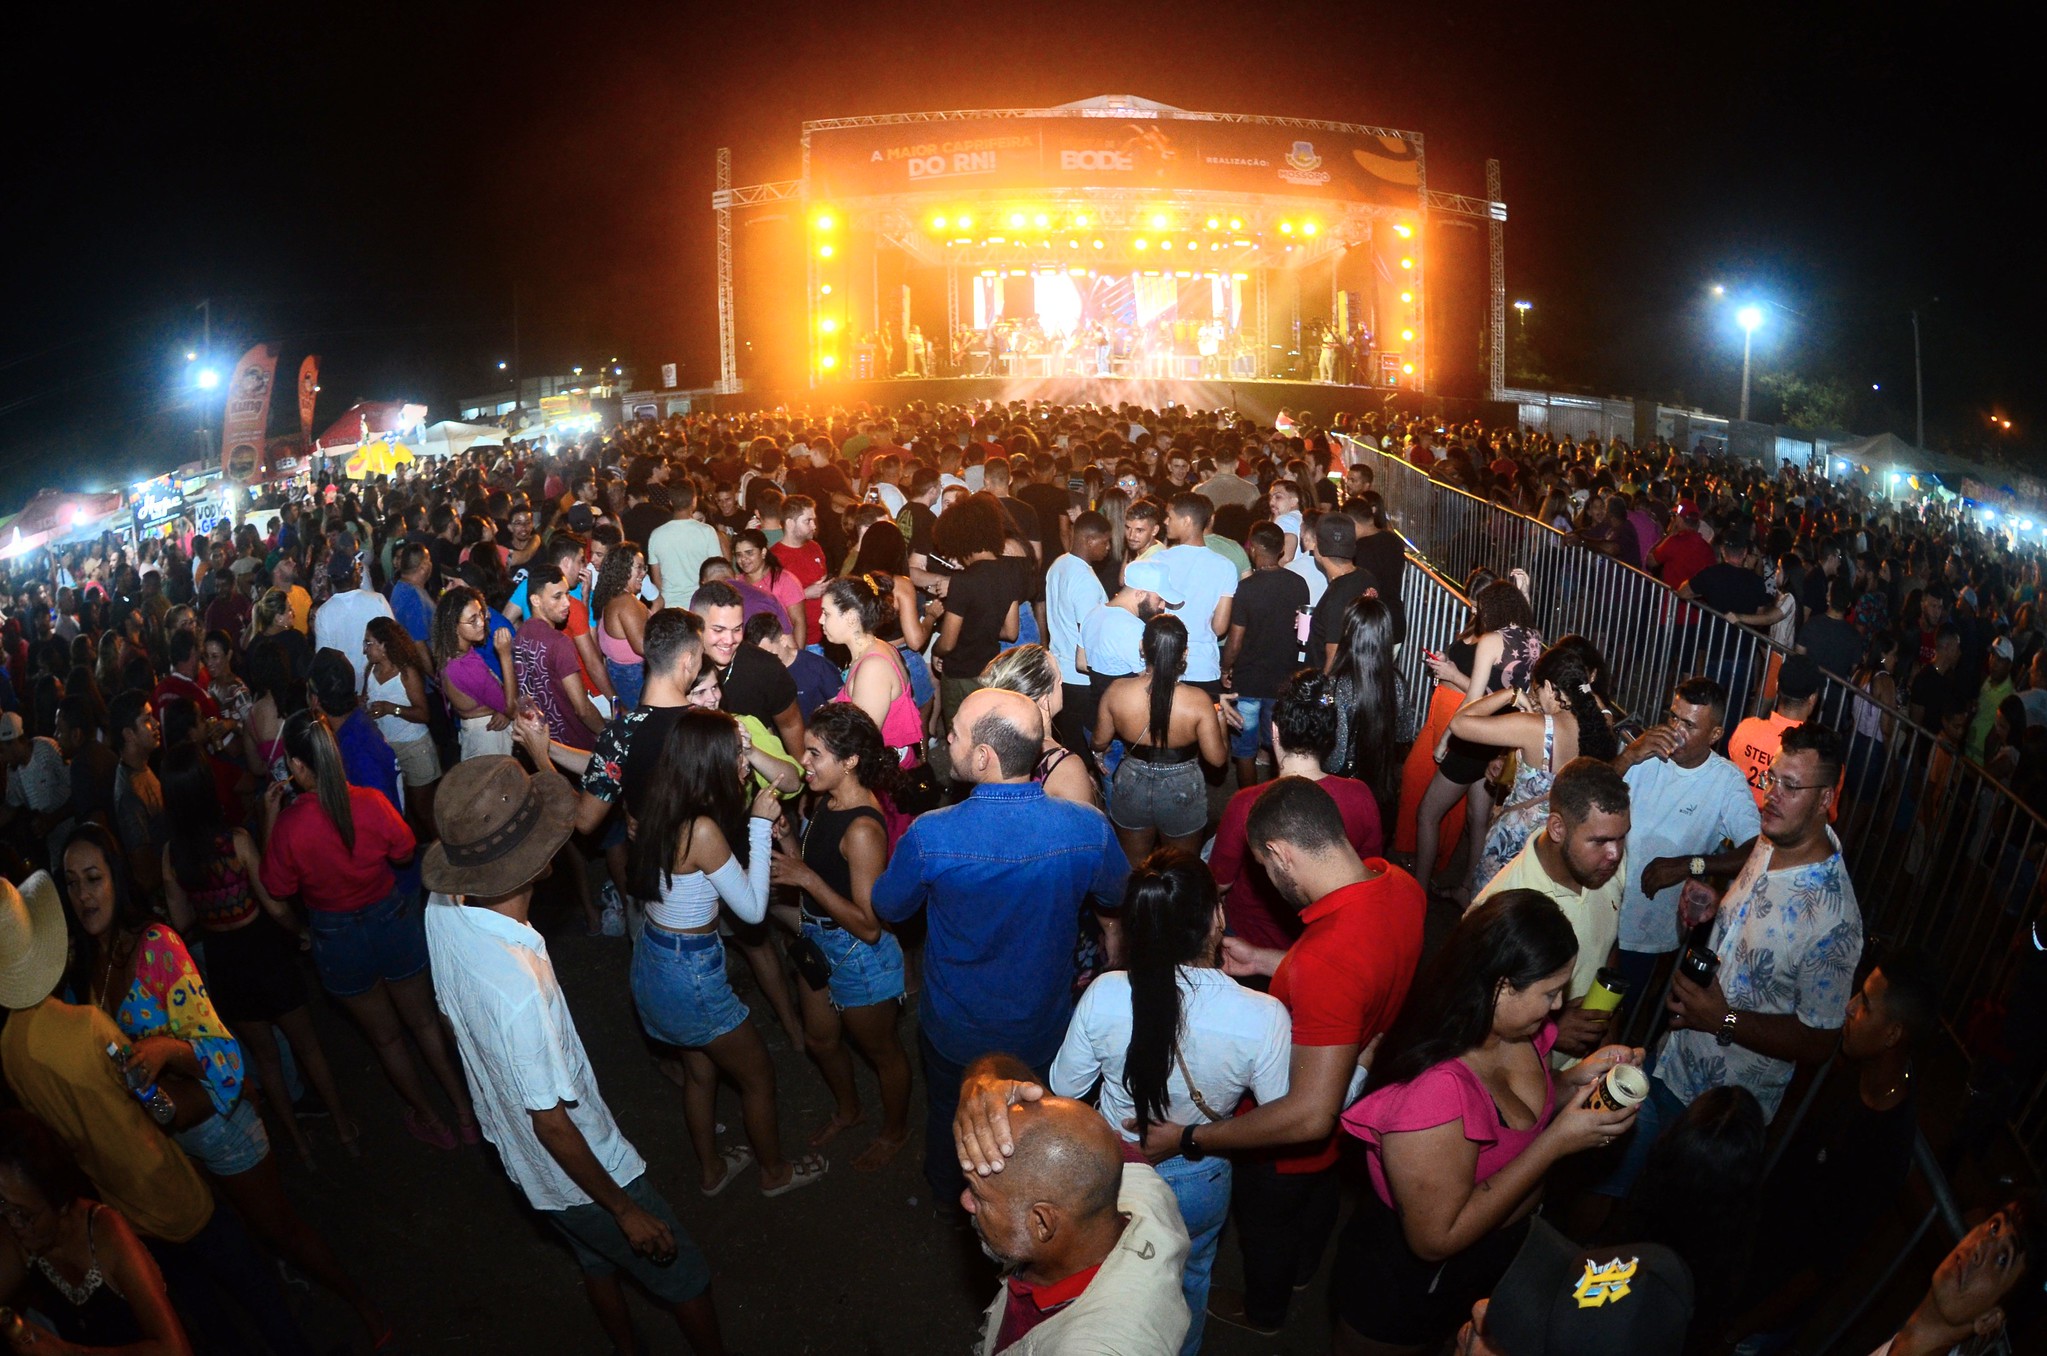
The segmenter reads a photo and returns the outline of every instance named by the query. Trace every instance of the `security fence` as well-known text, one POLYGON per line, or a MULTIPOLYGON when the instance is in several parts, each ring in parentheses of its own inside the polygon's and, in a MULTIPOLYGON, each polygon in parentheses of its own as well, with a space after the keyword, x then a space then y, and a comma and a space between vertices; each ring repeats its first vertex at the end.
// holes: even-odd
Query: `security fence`
MULTIPOLYGON (((1972 1058, 1971 1100, 1962 1133, 1979 1141, 2007 1118, 2036 1165, 2047 1148, 2047 924, 2041 919, 2041 873, 2047 854, 2047 824, 1949 740, 1874 699, 1844 676, 1824 673, 1817 718, 1842 731, 1848 748, 1836 827, 1873 947, 1925 951, 1943 976, 1943 1011, 1972 1058)), ((1409 567, 1403 590, 1409 633, 1400 659, 1407 693, 1423 715, 1433 685, 1421 651, 1443 651, 1468 622, 1469 603, 1460 584, 1481 568, 1501 578, 1525 570, 1538 623, 1547 640, 1576 632, 1594 641, 1608 661, 1607 690, 1615 704, 1647 725, 1661 719, 1676 681, 1695 674, 1716 678, 1730 694, 1727 728, 1767 707, 1785 651, 1758 631, 1682 598, 1651 575, 1577 544, 1545 524, 1436 481, 1405 462, 1352 442, 1352 456, 1370 464, 1390 522, 1410 545, 1409 567)))

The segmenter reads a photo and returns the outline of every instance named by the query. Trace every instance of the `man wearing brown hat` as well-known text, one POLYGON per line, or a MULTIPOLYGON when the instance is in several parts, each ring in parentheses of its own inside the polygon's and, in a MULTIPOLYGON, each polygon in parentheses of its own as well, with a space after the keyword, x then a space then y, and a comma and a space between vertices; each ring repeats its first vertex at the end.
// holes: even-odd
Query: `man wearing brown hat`
POLYGON ((709 1265, 646 1176, 646 1163, 623 1135, 602 1098, 543 941, 528 921, 533 889, 573 830, 577 793, 571 782, 549 770, 531 779, 513 757, 489 756, 461 761, 444 779, 435 814, 440 838, 423 856, 423 881, 434 892, 425 922, 440 1008, 454 1031, 482 1130, 531 1204, 566 1238, 582 1272, 586 1294, 613 1346, 620 1351, 639 1350, 618 1276, 628 1274, 667 1309, 696 1352, 707 1356, 725 1351, 710 1293, 709 1265))

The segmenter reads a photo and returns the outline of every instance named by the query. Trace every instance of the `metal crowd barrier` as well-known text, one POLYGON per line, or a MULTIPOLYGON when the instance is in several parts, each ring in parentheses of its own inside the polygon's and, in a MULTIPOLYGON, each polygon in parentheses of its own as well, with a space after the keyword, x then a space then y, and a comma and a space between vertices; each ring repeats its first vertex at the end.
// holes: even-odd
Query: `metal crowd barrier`
MULTIPOLYGON (((1856 889, 1866 936, 1891 949, 1919 949, 1930 955, 1943 979, 1943 1013, 1976 1062, 1970 1084, 1980 1112, 2008 1120, 2036 1165, 2047 1155, 2047 1043, 2038 1034, 2047 1011, 2047 925, 2040 904, 2047 822, 1953 745, 1834 674, 1826 673, 1817 715, 1847 737, 1847 763, 1836 828, 1856 889)), ((1481 566, 1504 578, 1513 567, 1528 572, 1536 617, 1545 639, 1580 633, 1599 646, 1607 661, 1606 685, 1614 703, 1652 723, 1659 718, 1678 679, 1700 673, 1720 681, 1730 694, 1728 728, 1767 707, 1785 650, 1759 631, 1684 600, 1655 577, 1567 540, 1552 527, 1430 478, 1406 462, 1346 438, 1354 459, 1370 464, 1389 519, 1411 548, 1403 596, 1410 623, 1401 663, 1409 697, 1425 706, 1433 683, 1422 664, 1421 649, 1442 651, 1466 622, 1468 607, 1459 583, 1481 566)))

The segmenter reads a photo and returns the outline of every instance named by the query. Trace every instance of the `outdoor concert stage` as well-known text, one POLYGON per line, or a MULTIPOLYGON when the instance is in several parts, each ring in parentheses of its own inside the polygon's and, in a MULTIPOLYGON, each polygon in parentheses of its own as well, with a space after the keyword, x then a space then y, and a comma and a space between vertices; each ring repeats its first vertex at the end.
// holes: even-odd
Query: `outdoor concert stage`
POLYGON ((1404 411, 1436 403, 1405 393, 1381 388, 1280 380, 1256 381, 974 377, 824 382, 813 389, 757 390, 717 398, 719 406, 739 410, 786 407, 797 411, 863 405, 898 410, 917 402, 927 406, 1016 401, 1112 406, 1130 405, 1156 411, 1172 405, 1198 410, 1235 410, 1262 426, 1272 426, 1282 408, 1312 424, 1327 428, 1337 413, 1360 415, 1396 404, 1404 411))
MULTIPOLYGON (((1419 133, 1310 119, 1191 112, 1131 96, 1104 96, 1049 108, 878 115, 804 122, 800 179, 734 188, 729 153, 720 151, 717 213, 721 393, 794 394, 827 400, 976 396, 1072 399, 1099 386, 1102 399, 1253 407, 1272 413, 1294 401, 1363 409, 1381 395, 1430 393, 1450 354, 1469 366, 1465 337, 1484 332, 1496 367, 1504 324, 1499 243, 1504 203, 1429 192, 1419 133), (1493 245, 1492 316, 1445 314, 1428 289, 1429 230, 1440 218, 1467 229, 1484 220, 1493 245), (745 290, 734 268, 743 241, 745 290)), ((1478 297, 1473 268, 1457 269, 1463 297, 1478 297)))

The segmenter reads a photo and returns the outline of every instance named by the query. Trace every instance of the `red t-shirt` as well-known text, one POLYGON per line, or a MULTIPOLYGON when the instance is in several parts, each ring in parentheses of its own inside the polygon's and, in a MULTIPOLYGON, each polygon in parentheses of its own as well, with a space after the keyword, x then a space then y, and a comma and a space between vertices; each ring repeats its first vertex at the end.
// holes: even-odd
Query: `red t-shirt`
POLYGON ((1652 558, 1661 568, 1661 578, 1666 585, 1673 589, 1679 588, 1701 570, 1714 563, 1714 548, 1694 531, 1680 531, 1653 545, 1652 558))
MULTIPOLYGON (((1249 813, 1263 787, 1253 786, 1236 793, 1227 804, 1216 834, 1209 864, 1217 883, 1228 890, 1224 900, 1229 931, 1256 946, 1283 950, 1290 947, 1303 931, 1299 913, 1283 900, 1248 850, 1247 826, 1249 813)), ((1367 785, 1349 777, 1328 776, 1317 782, 1337 803, 1350 843, 1362 859, 1376 858, 1383 850, 1383 831, 1376 799, 1367 785)))
POLYGON ((1009 1293, 995 1348, 996 1352, 1002 1352, 1018 1342, 1032 1330, 1055 1315, 1081 1296, 1100 1270, 1099 1262, 1048 1286, 1036 1286, 1012 1276, 1005 1280, 1009 1293))
MULTIPOLYGON (((1421 957, 1426 898, 1416 879, 1381 859, 1370 859, 1364 865, 1378 876, 1331 892, 1301 913, 1305 929, 1274 973, 1269 990, 1291 1013, 1293 1045, 1305 1047, 1364 1045, 1387 1028, 1402 1006, 1421 957)), ((1327 1169, 1337 1162, 1337 1138, 1333 1131, 1324 1143, 1276 1157, 1275 1166, 1281 1173, 1306 1173, 1327 1169)))
MULTIPOLYGON (((784 569, 806 588, 826 578, 827 564, 823 550, 814 539, 799 546, 794 546, 785 539, 771 545, 770 550, 781 563, 784 569)), ((821 637, 821 598, 806 598, 803 605, 807 624, 806 634, 813 638, 821 637)))
POLYGON ((354 912, 388 898, 397 880, 391 867, 408 860, 416 848, 415 836, 389 801, 377 791, 351 785, 347 790, 355 840, 352 851, 345 847, 332 819, 326 814, 315 794, 302 793, 280 812, 263 857, 261 876, 265 889, 279 899, 299 893, 309 911, 354 912))

